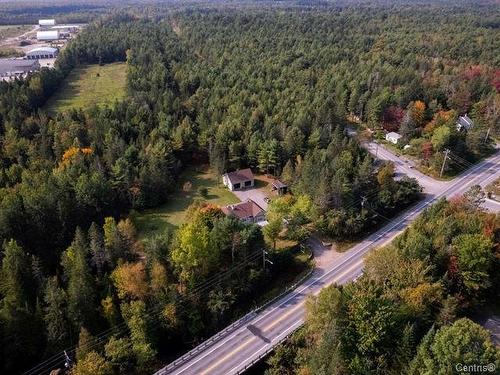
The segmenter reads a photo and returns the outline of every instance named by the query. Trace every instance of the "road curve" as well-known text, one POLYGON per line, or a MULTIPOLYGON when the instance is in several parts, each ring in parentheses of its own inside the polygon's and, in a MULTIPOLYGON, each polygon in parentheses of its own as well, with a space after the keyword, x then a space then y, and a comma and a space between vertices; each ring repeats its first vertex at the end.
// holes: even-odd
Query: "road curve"
POLYGON ((427 207, 441 197, 449 197, 463 193, 471 186, 477 184, 484 186, 500 177, 500 152, 476 165, 452 181, 439 184, 439 191, 427 191, 424 199, 391 221, 379 230, 335 259, 332 263, 314 271, 309 278, 287 294, 257 313, 251 313, 235 324, 227 328, 189 353, 158 371, 155 375, 171 374, 180 375, 237 374, 242 372, 257 360, 267 353, 303 323, 305 302, 308 295, 317 294, 324 287, 333 283, 342 284, 357 278, 362 273, 364 256, 372 249, 382 246, 390 241, 401 232, 427 207))

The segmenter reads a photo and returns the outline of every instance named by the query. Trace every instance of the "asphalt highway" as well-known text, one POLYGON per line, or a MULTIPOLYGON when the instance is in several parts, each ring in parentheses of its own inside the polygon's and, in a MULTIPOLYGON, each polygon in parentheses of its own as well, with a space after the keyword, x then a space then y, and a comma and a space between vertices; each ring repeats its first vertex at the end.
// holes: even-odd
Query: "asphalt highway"
MULTIPOLYGON (((324 287, 333 283, 341 284, 354 280, 362 273, 364 256, 372 249, 385 245, 401 232, 427 207, 441 197, 451 197, 463 193, 473 185, 477 184, 484 186, 500 177, 500 152, 473 167, 455 179, 447 182, 436 181, 407 166, 405 162, 390 153, 382 155, 379 147, 379 157, 396 158, 398 170, 416 178, 424 188, 425 198, 411 208, 389 222, 385 226, 327 264, 315 269, 312 274, 292 291, 260 311, 251 313, 238 322, 224 330, 183 357, 161 369, 156 374, 228 375, 241 373, 253 363, 269 351, 303 323, 306 299, 308 295, 315 295, 324 287)), ((491 210, 499 211, 500 205, 489 202, 491 210)))

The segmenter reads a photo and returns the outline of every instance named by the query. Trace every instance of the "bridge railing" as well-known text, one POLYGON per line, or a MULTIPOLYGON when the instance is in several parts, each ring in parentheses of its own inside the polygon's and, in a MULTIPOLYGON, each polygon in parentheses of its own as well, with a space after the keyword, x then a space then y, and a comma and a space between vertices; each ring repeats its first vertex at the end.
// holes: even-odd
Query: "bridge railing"
POLYGON ((189 360, 197 355, 205 349, 224 337, 226 335, 232 332, 243 325, 254 317, 260 312, 299 286, 303 282, 310 277, 314 270, 314 267, 311 267, 306 274, 305 274, 293 284, 287 287, 279 294, 263 303, 245 315, 212 336, 191 350, 167 365, 163 368, 154 373, 154 375, 164 375, 174 370, 189 360))
POLYGON ((268 354, 274 350, 274 348, 282 343, 287 339, 296 331, 303 325, 301 324, 296 327, 295 327, 282 337, 281 337, 271 345, 264 351, 254 358, 235 373, 239 375, 243 373, 257 363, 267 356, 268 354))

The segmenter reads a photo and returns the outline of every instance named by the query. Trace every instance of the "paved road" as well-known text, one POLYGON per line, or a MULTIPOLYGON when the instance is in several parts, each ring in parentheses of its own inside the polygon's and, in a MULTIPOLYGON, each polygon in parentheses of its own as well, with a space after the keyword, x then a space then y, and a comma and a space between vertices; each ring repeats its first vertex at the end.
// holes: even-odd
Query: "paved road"
POLYGON ((500 152, 492 156, 450 182, 440 183, 439 187, 440 191, 426 191, 426 197, 413 207, 391 221, 387 225, 332 261, 332 263, 316 269, 310 277, 292 291, 258 313, 253 312, 204 343, 185 356, 160 370, 155 374, 184 374, 203 375, 214 374, 227 375, 240 373, 279 343, 304 322, 304 304, 307 296, 318 293, 324 287, 333 283, 343 284, 356 278, 362 273, 364 256, 372 249, 386 244, 402 231, 428 206, 441 197, 450 197, 464 192, 473 185, 479 184, 483 187, 500 176, 500 152))
POLYGON ((394 163, 396 173, 405 175, 417 179, 426 192, 434 194, 438 193, 444 189, 451 181, 440 181, 426 175, 414 168, 414 163, 411 161, 403 157, 399 157, 386 148, 382 145, 375 142, 369 142, 362 145, 377 159, 390 161, 394 163))

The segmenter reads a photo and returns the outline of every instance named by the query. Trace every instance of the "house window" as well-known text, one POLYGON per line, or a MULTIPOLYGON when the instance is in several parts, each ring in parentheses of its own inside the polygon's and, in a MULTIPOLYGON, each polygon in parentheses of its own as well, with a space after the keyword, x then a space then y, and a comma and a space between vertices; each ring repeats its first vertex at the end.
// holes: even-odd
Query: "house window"
POLYGON ((241 188, 241 184, 239 183, 237 183, 233 185, 233 189, 240 189, 241 188))
POLYGON ((244 183, 245 186, 251 186, 252 185, 252 181, 250 180, 246 181, 244 183))

